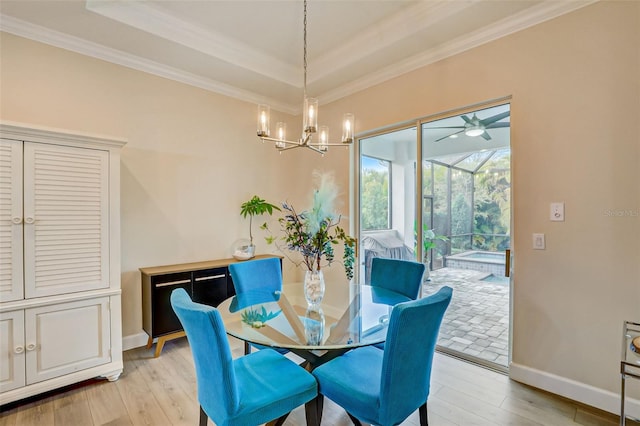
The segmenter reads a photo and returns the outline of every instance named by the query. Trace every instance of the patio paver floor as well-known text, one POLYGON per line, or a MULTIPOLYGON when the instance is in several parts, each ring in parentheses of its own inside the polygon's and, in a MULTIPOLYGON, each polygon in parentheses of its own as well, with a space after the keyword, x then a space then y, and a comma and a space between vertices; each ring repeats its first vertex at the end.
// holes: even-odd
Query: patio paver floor
POLYGON ((438 345, 505 367, 508 365, 509 325, 509 287, 508 282, 504 283, 494 280, 485 272, 447 268, 443 268, 430 272, 430 281, 425 281, 423 288, 423 296, 435 293, 442 285, 447 285, 453 288, 453 298, 443 320, 438 341, 438 345))

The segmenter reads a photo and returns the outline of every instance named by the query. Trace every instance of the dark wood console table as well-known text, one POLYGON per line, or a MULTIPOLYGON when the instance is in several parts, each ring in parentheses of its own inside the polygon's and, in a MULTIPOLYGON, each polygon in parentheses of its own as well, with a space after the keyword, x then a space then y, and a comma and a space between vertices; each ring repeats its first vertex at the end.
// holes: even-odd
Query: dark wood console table
MULTIPOLYGON (((155 358, 159 356, 166 341, 185 336, 182 326, 171 307, 170 300, 171 292, 177 288, 184 288, 195 302, 216 306, 223 301, 236 293, 228 269, 229 265, 240 261, 230 258, 198 262, 141 268, 142 285, 143 330, 149 335, 147 348, 151 347, 154 339, 158 338, 155 353, 155 358)), ((258 259, 276 257, 283 257, 272 255, 257 255, 252 259, 258 259)))

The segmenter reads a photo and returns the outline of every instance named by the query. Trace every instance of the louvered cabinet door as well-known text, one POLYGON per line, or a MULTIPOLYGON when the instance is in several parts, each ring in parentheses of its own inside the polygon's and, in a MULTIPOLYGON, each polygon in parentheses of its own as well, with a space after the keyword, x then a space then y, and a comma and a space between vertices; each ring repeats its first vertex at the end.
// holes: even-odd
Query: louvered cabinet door
POLYGON ((109 155, 107 151, 25 142, 24 147, 24 245, 25 297, 29 298, 91 290, 109 287, 109 252, 108 167, 109 155))
POLYGON ((8 139, 0 139, 0 302, 5 302, 23 299, 23 250, 22 175, 22 166, 23 162, 22 155, 22 142, 8 139))

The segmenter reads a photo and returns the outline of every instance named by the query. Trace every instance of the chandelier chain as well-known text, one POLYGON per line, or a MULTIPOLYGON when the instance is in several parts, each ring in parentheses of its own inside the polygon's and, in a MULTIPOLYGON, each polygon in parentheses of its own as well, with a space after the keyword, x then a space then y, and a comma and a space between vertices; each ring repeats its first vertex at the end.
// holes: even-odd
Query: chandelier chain
POLYGON ((307 93, 307 0, 304 0, 304 8, 303 31, 303 59, 304 79, 304 83, 303 87, 304 91, 304 96, 306 99, 307 93))

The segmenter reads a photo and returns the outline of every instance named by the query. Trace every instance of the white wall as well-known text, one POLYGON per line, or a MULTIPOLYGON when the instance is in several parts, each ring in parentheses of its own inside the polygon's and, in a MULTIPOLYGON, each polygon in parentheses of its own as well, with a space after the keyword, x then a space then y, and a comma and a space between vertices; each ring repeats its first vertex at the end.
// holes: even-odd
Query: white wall
MULTIPOLYGON (((301 209, 308 207, 312 190, 311 176, 314 169, 331 170, 342 157, 344 173, 337 177, 340 183, 347 181, 349 150, 341 150, 323 158, 310 152, 291 152, 280 156, 270 144, 262 144, 255 135, 256 106, 161 78, 2 33, 1 42, 1 120, 117 137, 128 141, 122 152, 121 176, 123 331, 125 338, 142 337, 141 293, 139 268, 151 266, 229 257, 232 243, 240 237, 248 237, 248 220, 239 216, 240 204, 256 194, 274 203, 289 201, 301 209)), ((268 216, 255 220, 254 235, 258 253, 273 252, 275 248, 266 244, 258 227, 268 216)), ((285 266, 285 279, 297 280, 299 271, 288 262, 285 266)), ((301 120, 275 113, 271 120, 288 120, 292 128, 301 120)), ((349 184, 342 188, 346 195, 349 184)))
MULTIPOLYGON (((323 121, 338 123, 344 111, 353 111, 357 116, 356 130, 360 132, 512 94, 512 157, 515 273, 513 295, 513 352, 512 377, 614 412, 618 409, 620 334, 622 319, 640 319, 640 216, 640 135, 640 3, 608 1, 599 3, 415 71, 322 108, 323 121), (548 221, 549 202, 565 201, 566 222, 548 221), (546 233, 547 250, 531 250, 531 233, 546 233), (632 212, 618 217, 610 212, 632 212)), ((254 135, 255 106, 3 33, 1 38, 0 119, 125 138, 129 141, 122 154, 122 264, 124 336, 134 336, 141 332, 140 267, 224 257, 235 238, 247 235, 247 222, 238 215, 239 205, 253 195, 305 205, 311 193, 311 169, 333 170, 344 188, 342 212, 348 213, 349 149, 335 149, 322 159, 308 151, 278 155, 270 147, 260 145, 254 135)), ((299 271, 287 265, 284 278, 296 279, 299 271)), ((327 273, 341 278, 340 268, 332 268, 327 273)))
MULTIPOLYGON (((511 95, 514 282, 513 291, 513 344, 511 374, 514 378, 613 412, 618 412, 620 339, 623 319, 640 319, 640 2, 606 1, 595 4, 397 78, 330 105, 335 112, 354 105, 358 130, 376 129, 393 124, 511 95), (566 222, 549 222, 549 203, 565 201, 566 222), (545 233, 547 248, 542 251, 531 249, 532 233, 545 233)), ((640 394, 637 383, 631 383, 636 400, 640 394)), ((636 401, 636 415, 640 417, 640 404, 636 401)))

